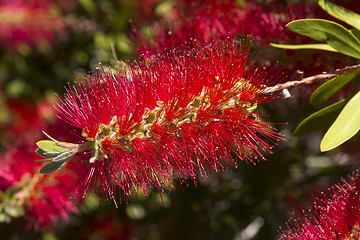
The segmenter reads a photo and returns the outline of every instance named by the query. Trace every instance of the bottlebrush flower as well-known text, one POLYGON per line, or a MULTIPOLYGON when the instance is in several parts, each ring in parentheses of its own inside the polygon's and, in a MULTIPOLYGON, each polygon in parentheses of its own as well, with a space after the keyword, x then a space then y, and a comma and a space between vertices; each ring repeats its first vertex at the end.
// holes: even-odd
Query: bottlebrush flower
POLYGON ((271 42, 281 40, 285 42, 289 39, 298 39, 299 35, 291 32, 284 26, 289 22, 293 20, 313 16, 311 9, 317 5, 313 4, 309 8, 302 3, 292 4, 288 3, 285 5, 276 0, 268 1, 245 1, 241 4, 234 0, 213 0, 199 1, 177 0, 169 11, 172 14, 165 13, 161 20, 154 24, 154 39, 150 40, 135 31, 139 40, 138 53, 143 54, 149 52, 149 55, 160 52, 165 52, 174 48, 186 48, 185 43, 195 39, 199 41, 208 42, 213 39, 222 39, 229 36, 235 37, 237 35, 251 35, 260 45, 267 45, 271 42))
POLYGON ((52 12, 49 4, 45 2, 35 3, 18 0, 16 1, 2 1, 0 4, 0 17, 2 20, 0 23, 0 44, 4 45, 4 48, 17 48, 23 44, 38 47, 45 42, 47 42, 51 44, 55 42, 55 33, 65 30, 62 20, 52 12))
POLYGON ((360 180, 359 171, 355 171, 347 180, 344 180, 331 189, 329 195, 323 194, 321 198, 317 200, 307 214, 304 213, 304 219, 294 219, 287 223, 288 230, 284 232, 281 229, 281 239, 325 240, 346 239, 360 239, 360 200, 359 196, 360 186, 360 180))
POLYGON ((243 26, 242 29, 242 34, 250 34, 254 38, 256 42, 263 45, 267 45, 271 42, 280 41, 288 42, 289 39, 295 40, 298 39, 306 39, 290 31, 285 25, 293 20, 305 18, 313 17, 312 9, 317 6, 314 3, 308 6, 301 2, 294 4, 287 3, 285 6, 278 2, 280 1, 274 0, 260 4, 255 2, 248 1, 246 8, 246 13, 242 21, 243 26))
POLYGON ((137 51, 140 54, 144 54, 148 56, 159 53, 163 53, 175 48, 184 49, 188 47, 185 43, 195 39, 202 43, 209 42, 214 39, 224 39, 229 36, 235 37, 241 30, 242 24, 238 24, 244 14, 242 7, 237 4, 236 1, 220 0, 192 1, 177 0, 172 7, 154 27, 154 39, 150 39, 140 34, 134 28, 136 35, 136 41, 138 42, 137 51))
POLYGON ((27 223, 28 229, 32 228, 37 231, 45 227, 52 228, 54 223, 59 220, 68 221, 71 214, 78 213, 75 199, 67 197, 67 194, 76 182, 81 171, 76 170, 76 162, 70 164, 61 172, 51 175, 45 175, 37 173, 42 163, 34 160, 40 158, 35 154, 32 140, 24 140, 9 147, 1 154, 0 159, 1 166, 0 173, 0 191, 2 191, 2 198, 0 202, 0 212, 2 216, 2 220, 10 221, 11 217, 23 217, 27 223))
MULTIPOLYGON (((292 3, 275 0, 265 1, 245 1, 241 4, 234 0, 213 0, 199 1, 177 0, 169 10, 153 26, 153 38, 149 37, 134 28, 136 48, 137 52, 147 57, 168 51, 174 48, 183 49, 189 49, 193 45, 187 44, 195 39, 200 43, 223 39, 228 36, 235 37, 239 35, 250 35, 263 52, 261 61, 268 66, 273 63, 278 62, 277 66, 281 65, 287 71, 287 75, 292 77, 298 70, 302 70, 306 76, 315 75, 322 72, 350 65, 355 65, 356 61, 352 58, 340 54, 318 51, 313 52, 303 51, 281 50, 269 47, 269 43, 304 44, 314 42, 309 38, 292 32, 286 28, 286 24, 294 20, 306 18, 322 18, 334 20, 331 16, 327 14, 313 0, 306 3, 300 1, 292 3)), ((350 1, 355 7, 356 1, 350 1)))
POLYGON ((228 168, 228 165, 236 164, 235 158, 248 162, 255 163, 258 158, 264 159, 263 152, 271 152, 272 144, 280 138, 279 134, 265 122, 260 121, 261 114, 254 111, 258 104, 269 101, 275 97, 263 95, 267 86, 272 79, 268 79, 264 68, 251 64, 248 42, 226 40, 211 44, 204 47, 198 47, 188 52, 180 52, 174 51, 151 60, 130 63, 126 66, 115 71, 103 69, 85 81, 80 81, 69 89, 57 107, 61 117, 82 131, 84 142, 77 145, 60 142, 43 141, 40 145, 44 144, 43 150, 50 146, 60 148, 56 159, 49 157, 50 165, 42 172, 57 170, 59 158, 65 163, 75 152, 92 150, 92 156, 89 160, 88 176, 76 186, 76 190, 85 194, 91 185, 99 185, 102 192, 106 197, 115 200, 115 192, 121 192, 128 196, 140 188, 145 194, 154 187, 160 190, 173 186, 171 182, 176 177, 182 182, 192 178, 195 184, 198 176, 205 176, 228 168))

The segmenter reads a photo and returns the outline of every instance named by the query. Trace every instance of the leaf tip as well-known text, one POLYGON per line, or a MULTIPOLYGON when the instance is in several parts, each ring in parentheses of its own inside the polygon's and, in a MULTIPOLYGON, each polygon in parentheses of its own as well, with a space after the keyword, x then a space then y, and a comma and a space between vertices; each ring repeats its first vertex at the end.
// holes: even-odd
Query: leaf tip
POLYGON ((334 147, 330 147, 323 143, 325 142, 321 141, 320 147, 320 151, 322 152, 326 152, 332 150, 333 148, 334 147))

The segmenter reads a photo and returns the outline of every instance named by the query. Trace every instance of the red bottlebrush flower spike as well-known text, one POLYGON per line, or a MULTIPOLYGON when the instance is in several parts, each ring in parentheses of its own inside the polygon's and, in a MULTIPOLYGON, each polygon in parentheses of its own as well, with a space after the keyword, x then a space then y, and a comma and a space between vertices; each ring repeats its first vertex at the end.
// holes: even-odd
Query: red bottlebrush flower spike
POLYGON ((348 239, 360 239, 360 200, 359 196, 360 186, 360 178, 359 171, 355 171, 347 180, 342 180, 342 182, 331 189, 328 195, 323 194, 322 198, 317 200, 307 214, 304 213, 304 218, 301 220, 294 219, 287 223, 288 230, 286 231, 281 230, 281 239, 323 240, 348 239))
MULTIPOLYGON (((69 88, 57 109, 65 120, 81 130, 85 141, 78 145, 56 142, 55 145, 60 148, 58 155, 67 153, 65 163, 74 152, 91 150, 93 154, 89 161, 89 175, 80 182, 76 189, 85 193, 91 185, 99 183, 101 191, 109 198, 114 199, 114 191, 119 190, 128 196, 136 189, 140 188, 145 194, 154 186, 160 190, 172 186, 171 181, 176 177, 182 182, 190 177, 195 182, 197 177, 226 169, 229 164, 236 164, 235 155, 241 160, 254 163, 258 157, 263 158, 262 152, 271 152, 272 144, 281 137, 275 130, 259 120, 261 114, 254 112, 258 104, 269 101, 274 98, 264 95, 266 87, 270 83, 264 68, 251 65, 248 42, 226 40, 203 47, 196 47, 191 51, 183 53, 175 51, 149 61, 129 63, 127 67, 115 71, 103 69, 94 76, 69 88)), ((52 158, 49 158, 50 164, 55 164, 52 158)))
POLYGON ((0 211, 3 221, 9 221, 14 217, 25 217, 29 231, 32 227, 36 232, 43 228, 52 228, 55 223, 60 220, 65 221, 70 220, 70 215, 78 212, 75 199, 67 197, 67 194, 78 180, 80 173, 75 167, 77 163, 71 163, 61 172, 49 175, 43 175, 38 173, 42 162, 34 161, 39 158, 35 153, 32 141, 27 140, 10 147, 0 157, 1 168, 0 169, 0 194, 1 192, 0 211))

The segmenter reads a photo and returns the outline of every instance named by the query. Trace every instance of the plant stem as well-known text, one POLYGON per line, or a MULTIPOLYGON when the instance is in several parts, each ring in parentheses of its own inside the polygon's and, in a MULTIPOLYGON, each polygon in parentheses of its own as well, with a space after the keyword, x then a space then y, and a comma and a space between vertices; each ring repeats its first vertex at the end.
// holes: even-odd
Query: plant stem
POLYGON ((340 76, 341 75, 352 72, 360 72, 360 64, 357 65, 349 66, 340 69, 336 69, 333 73, 324 73, 312 76, 305 78, 300 79, 302 80, 294 81, 289 81, 282 84, 278 84, 274 86, 266 88, 264 91, 265 94, 271 93, 279 91, 300 85, 305 84, 310 84, 318 80, 324 80, 329 79, 340 76))

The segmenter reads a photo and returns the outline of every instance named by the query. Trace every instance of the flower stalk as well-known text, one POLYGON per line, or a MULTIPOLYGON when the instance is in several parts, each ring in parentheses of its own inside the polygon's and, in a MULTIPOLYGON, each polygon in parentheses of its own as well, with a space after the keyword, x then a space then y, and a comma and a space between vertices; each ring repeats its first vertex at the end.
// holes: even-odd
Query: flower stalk
POLYGON ((305 78, 300 79, 302 80, 290 81, 286 82, 282 84, 278 84, 274 86, 266 88, 264 92, 265 93, 271 93, 284 90, 284 89, 288 89, 292 87, 294 87, 305 84, 305 85, 310 84, 311 84, 316 81, 323 80, 332 79, 330 78, 338 77, 345 74, 353 72, 360 72, 360 64, 357 65, 349 66, 340 69, 336 69, 333 73, 324 73, 312 76, 305 78))

